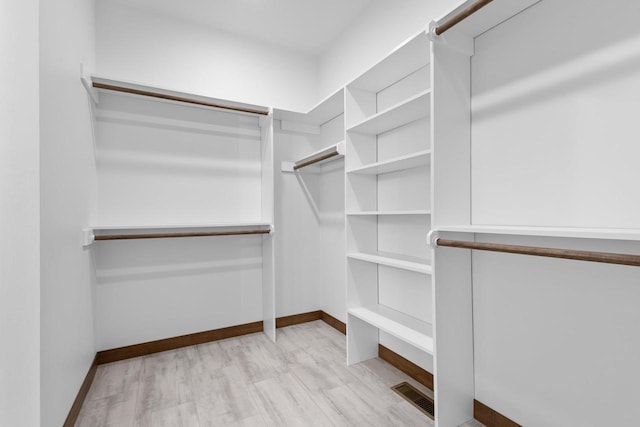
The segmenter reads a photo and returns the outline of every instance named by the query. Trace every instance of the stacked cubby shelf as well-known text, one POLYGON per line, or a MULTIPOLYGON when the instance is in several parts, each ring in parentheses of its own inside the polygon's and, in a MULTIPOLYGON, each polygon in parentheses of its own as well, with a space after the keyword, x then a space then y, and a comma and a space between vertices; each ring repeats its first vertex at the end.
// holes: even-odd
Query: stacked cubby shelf
MULTIPOLYGON (((429 59, 429 40, 425 32, 408 41, 346 87, 346 158, 347 309, 347 363, 355 363, 377 356, 379 344, 393 346, 395 351, 411 357, 417 351, 429 358, 433 351, 433 334, 431 316, 431 261, 423 238, 431 226, 430 175, 431 153, 429 116, 431 101, 429 59)), ((432 365, 427 362, 425 368, 432 371, 432 365)))

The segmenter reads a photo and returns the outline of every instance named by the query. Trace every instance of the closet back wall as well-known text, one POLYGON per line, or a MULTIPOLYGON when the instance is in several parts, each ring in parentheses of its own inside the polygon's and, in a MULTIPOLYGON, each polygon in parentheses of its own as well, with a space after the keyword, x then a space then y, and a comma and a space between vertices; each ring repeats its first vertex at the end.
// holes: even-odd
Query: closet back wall
POLYGON ((213 97, 298 111, 306 111, 317 100, 317 70, 315 57, 287 51, 230 35, 211 28, 152 13, 107 0, 97 1, 96 26, 97 73, 104 76, 213 97))
MULTIPOLYGON (((472 68, 472 222, 478 224, 603 228, 640 228, 638 113, 640 109, 640 31, 637 23, 640 7, 636 1, 618 0, 605 2, 570 0, 560 2, 543 1, 476 39, 472 68), (603 30, 602 22, 617 23, 603 30)), ((475 376, 476 398, 521 424, 533 426, 621 426, 638 424, 639 336, 640 268, 483 252, 473 252, 475 376)), ((479 241, 548 247, 564 247, 607 252, 640 253, 639 242, 499 236, 478 236, 479 241)))

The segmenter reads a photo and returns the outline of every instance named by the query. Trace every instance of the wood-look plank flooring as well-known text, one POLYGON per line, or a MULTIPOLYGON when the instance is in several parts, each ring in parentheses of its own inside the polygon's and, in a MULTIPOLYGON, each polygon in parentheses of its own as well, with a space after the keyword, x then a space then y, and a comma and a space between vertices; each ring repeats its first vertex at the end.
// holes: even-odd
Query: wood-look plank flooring
POLYGON ((432 396, 430 391, 379 358, 350 366, 345 363, 345 336, 320 320, 279 329, 277 343, 273 343, 262 333, 213 342, 99 366, 95 379, 82 407, 76 427, 124 426, 362 426, 431 426, 434 422, 390 390, 390 386, 406 380, 432 396))

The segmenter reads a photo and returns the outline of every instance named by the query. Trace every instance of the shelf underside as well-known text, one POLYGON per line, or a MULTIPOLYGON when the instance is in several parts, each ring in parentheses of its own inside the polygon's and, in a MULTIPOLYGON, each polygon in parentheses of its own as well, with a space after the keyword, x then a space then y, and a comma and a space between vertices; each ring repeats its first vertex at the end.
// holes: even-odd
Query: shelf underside
POLYGON ((433 333, 431 324, 400 312, 383 305, 374 305, 372 306, 352 308, 348 310, 348 314, 357 318, 407 343, 408 343, 429 354, 433 354, 433 333))

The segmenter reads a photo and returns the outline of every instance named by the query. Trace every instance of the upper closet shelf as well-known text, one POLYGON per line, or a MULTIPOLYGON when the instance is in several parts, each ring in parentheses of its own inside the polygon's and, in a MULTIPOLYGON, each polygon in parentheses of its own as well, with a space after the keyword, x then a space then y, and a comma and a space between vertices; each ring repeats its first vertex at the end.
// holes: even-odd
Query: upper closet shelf
POLYGON ((409 99, 376 114, 347 129, 348 132, 375 135, 383 133, 428 116, 430 109, 430 90, 426 90, 414 96, 409 99))
MULTIPOLYGON (((338 159, 344 157, 345 147, 344 141, 336 144, 310 154, 294 162, 282 162, 282 172, 300 172, 304 167, 306 172, 310 166, 318 166, 338 159)), ((316 170, 310 170, 317 172, 317 168, 316 170)))
POLYGON ((297 112, 279 109, 274 109, 274 119, 287 122, 301 123, 316 126, 320 126, 344 113, 344 88, 341 89, 320 102, 306 113, 297 112))
POLYGON ((395 172, 422 166, 429 165, 431 158, 431 150, 424 150, 419 152, 397 157, 383 161, 370 164, 349 170, 346 172, 351 174, 374 175, 395 172))
POLYGON ((346 216, 396 216, 419 215, 430 215, 432 211, 428 210, 401 210, 399 211, 372 211, 348 212, 346 216))
POLYGON ((381 330, 430 354, 433 354, 433 338, 432 325, 428 323, 383 305, 377 305, 352 308, 348 310, 348 314, 357 318, 381 330))
POLYGON ((493 234, 520 236, 533 236, 588 239, 611 240, 621 240, 640 241, 640 229, 593 228, 551 227, 511 226, 471 225, 452 225, 450 226, 440 226, 433 232, 453 232, 470 233, 493 234))
POLYGON ((108 225, 94 226, 87 229, 83 230, 83 242, 84 246, 90 245, 93 241, 100 240, 120 240, 189 237, 223 236, 236 235, 254 235, 267 234, 271 233, 272 227, 270 222, 256 222, 221 223, 203 224, 182 224, 150 225, 108 225))
POLYGON ((188 104, 194 106, 208 108, 213 108, 218 110, 242 114, 261 115, 268 115, 270 111, 268 107, 203 96, 149 86, 131 82, 95 76, 81 78, 82 82, 85 87, 96 104, 99 104, 99 94, 104 91, 113 92, 134 96, 143 96, 161 100, 167 102, 188 104))
POLYGON ((371 92, 376 93, 398 81, 417 70, 429 64, 429 39, 427 33, 423 31, 398 47, 364 74, 347 85, 349 86, 371 92))

